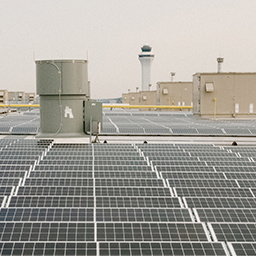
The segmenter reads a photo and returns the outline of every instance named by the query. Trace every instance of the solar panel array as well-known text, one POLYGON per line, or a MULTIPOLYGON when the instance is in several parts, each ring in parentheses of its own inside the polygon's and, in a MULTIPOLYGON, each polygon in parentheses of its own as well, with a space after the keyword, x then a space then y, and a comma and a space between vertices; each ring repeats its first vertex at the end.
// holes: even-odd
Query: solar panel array
MULTIPOLYGON (((220 120, 206 120, 193 116, 191 111, 178 111, 145 111, 123 110, 117 109, 111 110, 103 108, 103 128, 100 135, 112 135, 116 134, 123 135, 141 135, 181 135, 204 136, 210 135, 217 136, 255 136, 256 132, 256 126, 254 120, 234 120, 230 121, 220 120)), ((39 110, 33 110, 31 111, 26 111, 19 114, 4 116, 0 119, 0 134, 13 134, 17 135, 22 134, 37 134, 40 130, 40 121, 39 110)))
POLYGON ((256 153, 256 147, 218 147, 208 144, 63 144, 57 144, 50 140, 16 139, 0 139, 1 152, 0 171, 0 198, 1 202, 0 217, 0 255, 7 255, 211 255, 248 255, 255 251, 256 213, 256 193, 255 166, 238 165, 238 163, 255 163, 250 155, 256 153))

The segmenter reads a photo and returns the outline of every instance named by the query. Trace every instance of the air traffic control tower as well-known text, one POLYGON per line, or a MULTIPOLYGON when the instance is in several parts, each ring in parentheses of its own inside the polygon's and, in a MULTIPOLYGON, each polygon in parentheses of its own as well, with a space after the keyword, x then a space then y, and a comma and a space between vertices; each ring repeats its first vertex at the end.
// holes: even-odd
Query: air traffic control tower
POLYGON ((151 64, 154 58, 154 54, 151 53, 151 49, 152 49, 149 45, 145 45, 141 48, 142 52, 139 55, 139 61, 141 62, 142 76, 142 91, 150 91, 151 81, 151 64))

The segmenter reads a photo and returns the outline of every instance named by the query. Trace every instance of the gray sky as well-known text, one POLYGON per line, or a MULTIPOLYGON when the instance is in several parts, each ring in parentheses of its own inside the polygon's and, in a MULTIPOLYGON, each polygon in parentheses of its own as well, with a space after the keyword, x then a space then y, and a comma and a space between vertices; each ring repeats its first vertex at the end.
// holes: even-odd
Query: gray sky
POLYGON ((192 74, 199 72, 216 72, 217 68, 216 58, 220 55, 225 58, 222 70, 237 72, 256 72, 256 27, 256 0, 251 0, 0 0, 0 88, 9 90, 36 91, 35 65, 33 61, 33 51, 37 59, 86 59, 88 51, 89 63, 88 70, 91 83, 92 98, 100 98, 119 97, 130 88, 133 92, 137 86, 141 88, 141 67, 138 58, 140 47, 149 43, 155 56, 152 66, 151 88, 155 89, 157 81, 170 81, 170 71, 176 72, 175 81, 192 81, 192 74))

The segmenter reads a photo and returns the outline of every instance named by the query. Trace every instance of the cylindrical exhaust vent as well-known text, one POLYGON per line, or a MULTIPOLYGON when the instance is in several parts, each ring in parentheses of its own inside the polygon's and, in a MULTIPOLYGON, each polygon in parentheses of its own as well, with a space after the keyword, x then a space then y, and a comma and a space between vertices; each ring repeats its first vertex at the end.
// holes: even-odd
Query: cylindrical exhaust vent
POLYGON ((224 58, 219 58, 221 57, 217 58, 218 66, 218 73, 222 72, 222 64, 224 60, 224 58))
POLYGON ((36 65, 37 93, 40 97, 40 128, 41 132, 37 137, 76 137, 85 136, 83 129, 83 100, 89 97, 88 75, 87 66, 87 60, 37 60, 36 65))

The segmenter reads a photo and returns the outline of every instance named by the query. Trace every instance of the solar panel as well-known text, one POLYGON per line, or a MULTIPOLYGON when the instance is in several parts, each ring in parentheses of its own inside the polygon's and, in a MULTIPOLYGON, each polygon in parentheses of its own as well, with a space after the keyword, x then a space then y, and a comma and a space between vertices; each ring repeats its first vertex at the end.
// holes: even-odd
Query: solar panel
POLYGON ((162 177, 165 179, 180 179, 178 180, 185 179, 190 179, 192 180, 196 179, 200 180, 209 179, 225 179, 225 177, 223 173, 205 172, 161 172, 162 177))
POLYGON ((94 199, 91 195, 91 197, 79 196, 37 196, 31 195, 33 196, 12 196, 8 207, 23 208, 29 207, 34 208, 41 208, 39 207, 48 208, 55 208, 59 207, 63 208, 67 207, 68 208, 79 208, 83 207, 90 208, 94 207, 94 199))
POLYGON ((211 197, 185 197, 184 199, 186 203, 186 205, 190 208, 256 208, 256 198, 248 197, 249 198, 242 197, 244 198, 238 198, 232 197, 234 198, 227 198, 223 197, 221 198, 215 197, 209 198, 211 197))
POLYGON ((6 196, 11 194, 15 188, 16 187, 10 186, 1 186, 0 189, 0 195, 2 196, 6 196))
POLYGON ((213 255, 220 256, 229 255, 225 246, 224 243, 200 242, 134 242, 130 243, 120 242, 114 242, 116 243, 111 242, 107 243, 106 242, 102 243, 99 243, 99 250, 100 256, 107 255, 105 256, 120 255, 164 255, 162 256, 178 255, 182 256, 189 255, 200 255, 204 256, 209 255, 213 255))
POLYGON ((0 209, 0 222, 90 222, 94 221, 94 210, 89 208, 10 208, 6 209, 0 209))
POLYGON ((41 160, 39 163, 39 165, 54 165, 52 166, 61 165, 84 165, 84 166, 88 165, 92 165, 92 160, 66 160, 62 159, 64 160, 41 160))
POLYGON ((255 234, 256 232, 256 223, 208 223, 209 227, 211 227, 215 234, 218 241, 241 242, 255 242, 256 238, 255 234))
POLYGON ((60 165, 62 164, 56 165, 44 165, 40 164, 35 166, 35 170, 37 171, 41 170, 42 171, 46 170, 44 171, 71 171, 69 172, 74 171, 92 171, 92 165, 60 165))
POLYGON ((179 208, 181 207, 179 199, 176 197, 123 197, 105 197, 107 196, 99 197, 97 195, 96 200, 96 206, 100 208, 179 208))
POLYGON ((169 155, 171 156, 166 157, 168 156, 148 156, 148 158, 151 162, 152 160, 155 161, 181 161, 179 162, 184 161, 198 161, 198 158, 197 157, 181 156, 173 156, 169 155))
POLYGON ((20 183, 22 179, 20 178, 0 178, 0 186, 16 186, 20 183))
POLYGON ((128 196, 135 197, 141 196, 145 197, 149 197, 156 196, 156 197, 163 196, 172 196, 171 192, 169 188, 157 187, 120 187, 122 188, 116 187, 96 187, 95 190, 96 196, 120 196, 124 197, 128 196))
POLYGON ((202 223, 97 223, 97 240, 100 241, 182 241, 209 241, 204 229, 202 223))
POLYGON ((222 208, 223 209, 209 208, 199 208, 193 210, 197 212, 197 215, 199 218, 201 222, 215 222, 219 223, 226 222, 256 222, 256 209, 237 209, 239 208, 234 209, 230 208, 226 209, 222 208))
POLYGON ((157 177, 156 173, 151 171, 151 172, 132 171, 95 171, 94 173, 94 177, 103 179, 104 178, 114 178, 129 179, 137 179, 135 178, 142 179, 156 179, 157 177))
POLYGON ((81 223, 67 222, 61 222, 63 223, 55 222, 2 222, 0 225, 0 237, 1 241, 16 241, 14 242, 23 241, 85 241, 94 241, 94 223, 86 222, 81 223))
POLYGON ((179 187, 175 188, 176 191, 178 196, 187 197, 253 197, 253 196, 250 190, 246 188, 200 188, 202 187, 196 188, 191 187, 189 188, 180 188, 179 187))
POLYGON ((243 173, 241 172, 255 172, 255 167, 245 166, 238 166, 234 165, 236 166, 224 166, 226 167, 215 166, 215 170, 218 172, 223 172, 227 173, 229 172, 234 173, 239 172, 243 173))
POLYGON ((16 195, 33 196, 31 195, 40 196, 87 196, 93 196, 93 187, 53 187, 55 186, 49 187, 34 187, 30 186, 32 187, 19 187, 18 194, 16 195))
POLYGON ((26 172, 24 171, 0 171, 0 178, 23 178, 25 176, 26 172))
POLYGON ((96 221, 99 222, 192 222, 191 214, 190 214, 188 209, 179 209, 167 208, 169 209, 161 208, 134 208, 136 209, 130 208, 120 208, 122 209, 114 208, 103 208, 96 210, 96 221))
POLYGON ((64 178, 62 179, 71 178, 92 178, 92 171, 71 171, 73 172, 67 171, 34 171, 30 173, 30 178, 64 178))
POLYGON ((241 256, 256 255, 256 243, 254 242, 248 243, 250 242, 240 242, 242 243, 235 242, 231 242, 233 243, 228 243, 228 245, 233 256, 234 255, 241 256))
POLYGON ((128 166, 122 165, 115 165, 117 166, 111 165, 113 166, 109 165, 94 165, 94 171, 147 171, 152 172, 152 168, 151 166, 143 165, 139 166, 135 165, 126 165, 128 166))
MULTIPOLYGON (((256 180, 256 173, 252 173, 240 172, 233 172, 231 173, 225 173, 225 175, 227 178, 228 179, 236 179, 241 180, 245 179, 250 180, 256 180)), ((240 183, 239 184, 240 186, 240 183)))
POLYGON ((116 179, 112 178, 110 179, 95 179, 95 186, 98 187, 163 187, 164 185, 162 180, 158 179, 116 179))
POLYGON ((215 167, 224 166, 238 166, 245 167, 249 166, 247 167, 253 166, 255 167, 256 166, 256 162, 251 162, 247 161, 249 162, 244 161, 234 162, 233 161, 227 162, 219 162, 216 160, 217 161, 213 162, 208 161, 206 162, 208 166, 217 166, 215 167))
POLYGON ((158 172, 215 172, 215 169, 213 167, 207 166, 191 166, 187 165, 189 166, 157 166, 155 167, 158 172))
POLYGON ((243 180, 241 179, 237 181, 240 187, 241 187, 254 188, 252 187, 256 188, 256 180, 245 180, 245 179, 243 180))
POLYGON ((221 156, 213 157, 214 156, 210 157, 211 156, 207 157, 200 157, 202 156, 198 157, 200 161, 215 162, 213 161, 224 162, 250 162, 247 156, 247 158, 245 157, 246 158, 239 157, 225 156, 219 157, 221 156))
POLYGON ((162 166, 166 165, 171 166, 187 166, 185 165, 192 166, 206 166, 206 163, 205 162, 193 161, 170 161, 166 160, 160 161, 154 160, 152 161, 151 161, 153 165, 157 165, 162 166))
POLYGON ((178 188, 179 187, 187 187, 196 188, 198 187, 203 188, 207 187, 212 188, 225 188, 238 187, 238 186, 235 180, 231 180, 219 179, 220 180, 213 179, 209 180, 205 179, 204 180, 192 179, 168 179, 169 186, 178 188))

